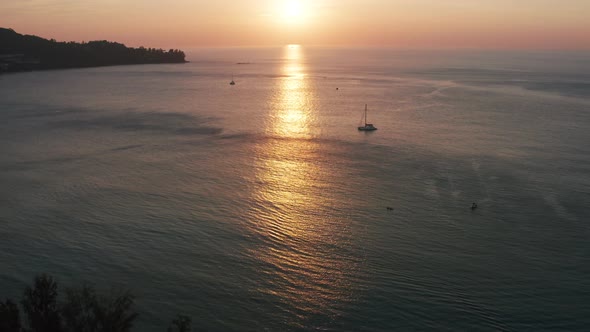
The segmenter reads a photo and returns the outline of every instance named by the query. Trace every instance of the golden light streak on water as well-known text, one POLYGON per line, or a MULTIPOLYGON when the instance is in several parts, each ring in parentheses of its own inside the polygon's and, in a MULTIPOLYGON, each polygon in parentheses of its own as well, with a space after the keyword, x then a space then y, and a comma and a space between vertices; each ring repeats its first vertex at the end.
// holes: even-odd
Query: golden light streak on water
POLYGON ((282 69, 282 79, 280 84, 280 88, 275 98, 272 102, 272 111, 271 115, 272 123, 269 129, 272 134, 285 138, 310 138, 310 122, 312 118, 313 105, 312 100, 313 91, 308 85, 309 83, 305 73, 305 68, 303 62, 303 53, 302 48, 298 45, 290 45, 284 48, 284 58, 286 62, 282 69))
MULTIPOLYGON (((307 211, 311 208, 313 193, 309 187, 318 171, 313 161, 317 148, 316 144, 310 139, 310 121, 313 117, 314 108, 313 101, 313 91, 308 85, 303 62, 303 49, 297 45, 289 45, 284 48, 283 58, 286 62, 282 68, 282 76, 277 93, 271 103, 272 107, 267 132, 272 139, 266 141, 259 154, 259 159, 262 164, 259 173, 259 180, 267 185, 262 188, 261 195, 282 211, 296 208, 307 211)), ((290 234, 287 228, 283 228, 286 234, 290 234)))
POLYGON ((346 298, 351 291, 350 278, 346 276, 353 264, 344 257, 341 249, 348 246, 349 234, 343 231, 341 220, 332 213, 336 205, 331 188, 326 187, 332 177, 330 165, 323 163, 320 143, 312 138, 312 123, 318 108, 314 104, 314 93, 305 70, 303 48, 291 45, 284 48, 284 64, 278 90, 271 102, 272 107, 267 132, 268 136, 256 150, 257 170, 257 184, 254 196, 255 207, 251 211, 255 224, 254 231, 267 245, 251 253, 263 262, 264 272, 271 281, 269 287, 259 291, 279 298, 280 302, 292 308, 294 314, 305 322, 305 316, 327 311, 337 312, 331 305, 336 299, 346 298))

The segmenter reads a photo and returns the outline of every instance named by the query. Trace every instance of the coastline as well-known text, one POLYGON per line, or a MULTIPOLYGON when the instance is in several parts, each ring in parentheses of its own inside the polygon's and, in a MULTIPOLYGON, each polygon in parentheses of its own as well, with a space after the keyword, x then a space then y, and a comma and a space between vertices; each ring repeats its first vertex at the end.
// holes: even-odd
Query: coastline
POLYGON ((121 65, 152 64, 179 63, 186 63, 184 52, 178 49, 171 49, 167 51, 161 49, 140 47, 138 48, 128 47, 120 43, 103 40, 78 43, 74 42, 59 42, 53 39, 49 40, 36 36, 20 34, 11 29, 0 28, 0 74, 7 73, 57 69, 88 68, 121 65))

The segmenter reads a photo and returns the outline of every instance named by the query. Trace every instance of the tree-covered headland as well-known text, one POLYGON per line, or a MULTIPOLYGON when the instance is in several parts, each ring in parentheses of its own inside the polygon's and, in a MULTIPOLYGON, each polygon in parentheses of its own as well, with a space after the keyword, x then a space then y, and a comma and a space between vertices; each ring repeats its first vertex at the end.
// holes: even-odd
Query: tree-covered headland
POLYGON ((184 52, 177 49, 171 49, 167 51, 161 49, 141 47, 137 48, 127 47, 123 44, 109 41, 71 42, 59 42, 53 39, 49 40, 37 36, 20 34, 11 29, 0 28, 0 72, 71 68, 139 64, 182 63, 186 62, 184 52))

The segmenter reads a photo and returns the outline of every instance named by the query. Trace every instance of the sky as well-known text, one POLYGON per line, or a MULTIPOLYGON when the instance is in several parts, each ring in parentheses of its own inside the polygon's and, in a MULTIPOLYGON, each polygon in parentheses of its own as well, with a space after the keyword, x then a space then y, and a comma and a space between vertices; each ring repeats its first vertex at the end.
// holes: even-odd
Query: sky
POLYGON ((0 0, 0 27, 11 28, 20 33, 37 35, 62 41, 108 40, 122 42, 129 46, 173 48, 192 47, 275 46, 290 44, 334 46, 381 46, 407 48, 556 49, 590 49, 590 0, 208 0, 0 0))

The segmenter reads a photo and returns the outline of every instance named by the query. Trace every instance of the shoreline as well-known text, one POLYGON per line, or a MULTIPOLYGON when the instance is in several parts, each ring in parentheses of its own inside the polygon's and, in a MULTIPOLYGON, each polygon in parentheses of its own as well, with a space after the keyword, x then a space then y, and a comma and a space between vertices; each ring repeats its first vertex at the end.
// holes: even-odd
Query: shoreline
POLYGON ((0 70, 0 76, 5 75, 22 73, 39 72, 55 71, 70 70, 82 69, 93 68, 110 67, 125 66, 153 65, 169 64, 174 65, 180 65, 192 62, 190 61, 184 61, 182 62, 164 62, 142 63, 116 64, 112 64, 89 66, 66 67, 46 68, 27 69, 17 70, 0 70))

